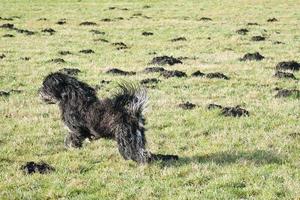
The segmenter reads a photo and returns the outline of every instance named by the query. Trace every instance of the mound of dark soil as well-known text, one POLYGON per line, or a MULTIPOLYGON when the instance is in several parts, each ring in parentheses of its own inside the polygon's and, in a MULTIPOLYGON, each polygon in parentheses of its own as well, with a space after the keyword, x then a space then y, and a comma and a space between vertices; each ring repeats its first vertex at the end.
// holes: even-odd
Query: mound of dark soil
POLYGON ((112 45, 117 46, 117 50, 128 49, 128 47, 125 43, 121 42, 115 42, 117 43, 112 43, 112 45))
POLYGON ((48 34, 53 35, 56 31, 54 29, 50 28, 45 28, 47 29, 44 29, 40 32, 46 33, 50 33, 48 34))
POLYGON ((56 24, 61 25, 62 25, 66 24, 66 20, 64 19, 60 19, 62 20, 57 21, 56 24))
POLYGON ((279 20, 275 18, 270 18, 266 21, 269 22, 277 22, 279 20))
POLYGON ((240 117, 245 116, 249 116, 249 112, 248 111, 244 109, 239 106, 235 106, 237 107, 226 107, 222 108, 221 114, 224 116, 240 117))
POLYGON ((293 73, 284 72, 278 71, 277 71, 274 76, 274 77, 281 78, 285 78, 292 79, 296 80, 296 78, 293 73))
POLYGON ((261 36, 254 36, 250 39, 253 41, 264 41, 265 39, 265 37, 261 36))
POLYGON ((164 65, 168 64, 169 65, 182 64, 181 60, 178 59, 173 57, 174 56, 161 56, 157 57, 154 57, 150 63, 151 64, 164 65))
POLYGON ((122 17, 117 17, 113 19, 117 20, 124 20, 124 18, 122 17))
POLYGON ((6 91, 0 91, 0 96, 8 97, 10 94, 10 92, 6 91))
POLYGON ((196 105, 188 101, 187 102, 179 104, 178 106, 183 109, 188 110, 190 110, 196 107, 196 105))
POLYGON ((36 20, 38 21, 47 21, 47 18, 40 18, 38 19, 36 20))
POLYGON ((11 38, 16 36, 13 36, 15 35, 10 34, 4 34, 3 37, 11 38))
POLYGON ((250 22, 246 24, 250 26, 259 25, 258 23, 254 22, 250 22))
POLYGON ((176 77, 180 78, 183 77, 187 77, 186 73, 181 71, 175 70, 172 71, 166 70, 162 71, 159 73, 166 78, 176 77))
POLYGON ((205 76, 205 74, 198 70, 198 71, 195 72, 190 75, 193 77, 201 77, 205 76))
POLYGON ((213 72, 215 73, 209 73, 204 76, 207 78, 212 79, 216 78, 221 79, 229 80, 229 76, 228 78, 227 76, 223 74, 218 72, 213 72))
POLYGON ((180 41, 184 41, 188 40, 184 37, 180 37, 172 39, 169 41, 174 42, 180 41))
POLYGON ((20 170, 21 170, 26 174, 30 174, 37 173, 44 174, 49 173, 53 171, 55 171, 54 167, 51 166, 44 162, 37 163, 30 161, 32 162, 27 162, 27 163, 21 166, 20 170))
POLYGON ((212 21, 212 19, 207 17, 202 17, 198 20, 203 21, 212 21))
POLYGON ((35 33, 35 32, 28 30, 24 29, 12 28, 12 30, 14 30, 19 33, 24 34, 29 36, 30 35, 34 35, 35 33))
POLYGON ((148 67, 144 69, 144 72, 149 73, 153 73, 165 71, 166 70, 162 67, 148 67))
POLYGON ((28 61, 32 58, 28 57, 21 57, 20 59, 26 61, 28 61))
POLYGON ((143 32, 142 35, 147 36, 154 35, 152 32, 143 32))
POLYGON ((7 56, 5 54, 0 54, 0 59, 3 59, 7 56))
POLYGON ((85 50, 80 50, 79 53, 87 54, 91 54, 96 53, 91 49, 83 49, 85 50))
POLYGON ((245 35, 250 31, 248 29, 242 28, 244 29, 240 29, 235 32, 239 34, 241 35, 245 35))
POLYGON ((65 63, 66 61, 64 59, 60 58, 54 58, 56 59, 52 59, 48 62, 61 63, 65 63))
POLYGON ((107 43, 109 43, 109 41, 105 39, 101 38, 97 38, 99 39, 94 39, 94 41, 99 41, 107 43))
POLYGON ((277 91, 277 95, 276 93, 275 98, 287 97, 291 97, 300 98, 300 90, 292 89, 291 90, 287 89, 280 89, 277 91))
POLYGON ((140 83, 144 85, 149 84, 156 84, 160 82, 160 80, 156 78, 147 78, 140 81, 140 83))
POLYGON ((279 62, 276 66, 276 70, 288 70, 299 71, 300 69, 300 64, 298 62, 294 61, 282 61, 284 62, 279 62))
POLYGON ((274 41, 273 44, 286 44, 284 42, 278 41, 274 41))
POLYGON ((145 9, 151 8, 151 6, 147 5, 143 6, 144 10, 145 9))
POLYGON ((81 26, 91 26, 98 25, 94 22, 86 21, 79 24, 81 26))
POLYGON ((81 72, 79 69, 75 68, 62 68, 64 69, 60 69, 59 72, 72 76, 74 76, 79 75, 77 74, 81 72))
POLYGON ((132 71, 127 72, 129 71, 125 71, 115 68, 111 68, 113 69, 109 69, 109 70, 105 72, 109 74, 124 75, 134 75, 137 73, 132 71))
POLYGON ((13 21, 13 18, 11 17, 0 17, 0 20, 7 21, 13 21))
POLYGON ((106 22, 111 22, 113 20, 109 18, 103 18, 105 19, 101 19, 101 21, 106 22))
POLYGON ((13 29, 14 28, 14 24, 8 23, 4 24, 3 23, 0 27, 0 28, 13 29))
POLYGON ((63 55, 70 55, 73 54, 69 51, 59 51, 58 54, 63 55))
POLYGON ((265 57, 260 54, 261 53, 256 52, 254 53, 248 53, 243 56, 245 57, 238 59, 241 61, 252 61, 254 60, 259 61, 264 59, 265 57))
POLYGON ((105 35, 105 32, 104 32, 97 30, 91 30, 89 31, 95 34, 99 34, 97 35, 101 34, 99 35, 105 35))
POLYGON ((206 107, 210 110, 215 109, 222 109, 222 106, 217 104, 210 104, 206 107))

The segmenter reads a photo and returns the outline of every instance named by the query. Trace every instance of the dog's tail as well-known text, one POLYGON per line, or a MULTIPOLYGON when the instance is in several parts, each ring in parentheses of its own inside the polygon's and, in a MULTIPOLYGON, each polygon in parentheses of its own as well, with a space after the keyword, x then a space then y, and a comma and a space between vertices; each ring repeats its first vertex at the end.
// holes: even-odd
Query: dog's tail
POLYGON ((125 108, 127 112, 128 112, 132 114, 142 114, 145 108, 147 101, 148 101, 146 89, 131 83, 123 82, 124 83, 119 83, 119 88, 115 94, 114 95, 113 99, 115 108, 119 110, 123 110, 125 108))

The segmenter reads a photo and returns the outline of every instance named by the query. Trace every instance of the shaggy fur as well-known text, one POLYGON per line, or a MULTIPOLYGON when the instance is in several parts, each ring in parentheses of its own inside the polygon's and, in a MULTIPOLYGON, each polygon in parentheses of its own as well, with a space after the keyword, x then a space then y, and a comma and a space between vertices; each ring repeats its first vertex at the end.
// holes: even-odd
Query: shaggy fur
POLYGON ((42 86, 39 90, 39 94, 44 101, 48 103, 57 103, 60 108, 62 120, 69 129, 69 133, 65 138, 65 146, 78 148, 82 146, 82 142, 87 138, 91 140, 102 138, 113 139, 117 141, 119 151, 125 160, 130 159, 140 163, 147 163, 156 160, 163 160, 178 159, 178 156, 168 155, 153 154, 146 150, 145 146, 146 144, 143 110, 147 100, 146 91, 130 84, 120 84, 119 89, 112 98, 108 98, 101 100, 97 98, 95 90, 87 84, 80 81, 73 77, 58 72, 49 74, 45 79, 42 86))

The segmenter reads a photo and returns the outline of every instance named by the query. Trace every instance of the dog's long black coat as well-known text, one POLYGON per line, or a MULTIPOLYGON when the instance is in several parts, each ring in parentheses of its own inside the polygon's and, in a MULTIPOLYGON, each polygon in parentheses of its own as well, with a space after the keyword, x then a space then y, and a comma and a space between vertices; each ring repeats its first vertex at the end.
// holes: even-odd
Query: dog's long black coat
POLYGON ((145 121, 143 114, 144 106, 147 100, 146 91, 129 84, 120 85, 119 91, 111 98, 99 100, 96 95, 96 91, 91 87, 85 83, 78 81, 76 78, 57 72, 49 74, 44 80, 43 84, 39 91, 40 96, 45 102, 58 104, 61 111, 61 116, 63 121, 68 128, 69 132, 65 139, 65 146, 70 147, 81 147, 83 142, 86 138, 93 139, 105 138, 112 139, 117 141, 119 151, 125 160, 131 159, 139 163, 146 163, 155 160, 168 160, 172 159, 177 160, 179 156, 171 155, 152 154, 145 149, 146 142, 144 125, 145 121))

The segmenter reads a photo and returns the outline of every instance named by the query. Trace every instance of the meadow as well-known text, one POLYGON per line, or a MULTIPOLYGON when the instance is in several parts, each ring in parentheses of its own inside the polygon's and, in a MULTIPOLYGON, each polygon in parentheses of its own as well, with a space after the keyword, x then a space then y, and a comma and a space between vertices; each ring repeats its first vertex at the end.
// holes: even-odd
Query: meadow
POLYGON ((161 1, 131 0, 118 1, 98 0, 61 1, 55 0, 0 0, 0 172, 0 199, 213 199, 300 199, 300 94, 281 98, 274 98, 279 89, 299 90, 300 71, 290 71, 296 79, 274 77, 276 65, 283 61, 300 61, 300 5, 298 0, 219 0, 161 1), (138 83, 147 78, 158 78, 158 83, 147 84, 149 101, 146 113, 148 147, 152 152, 179 155, 179 161, 162 162, 140 165, 132 161, 126 161, 120 156, 115 141, 101 139, 84 145, 82 149, 65 149, 63 143, 64 137, 67 132, 60 118, 60 112, 57 105, 47 105, 40 100, 37 92, 45 76, 64 68, 79 68, 78 78, 97 88, 99 99, 108 97, 114 92, 118 82, 127 81, 138 83), (30 161, 38 162, 43 161, 54 167, 55 171, 45 174, 24 174, 20 167, 30 161), (212 103, 228 106, 240 106, 249 112, 249 116, 235 117, 223 116, 220 110, 206 108, 212 103), (144 69, 153 66, 185 72, 187 77, 166 77, 159 73, 145 73, 144 69), (149 64, 156 56, 172 56, 181 60, 182 64, 162 65, 149 64), (224 73, 229 79, 190 76, 198 70, 206 74, 217 72, 224 73), (245 54, 259 52, 265 59, 240 61, 245 54), (133 75, 118 75, 106 73, 111 68, 137 72, 133 75), (184 109, 178 105, 188 101, 196 105, 191 109, 184 109), (255 42, 254 36, 264 37, 255 42))

